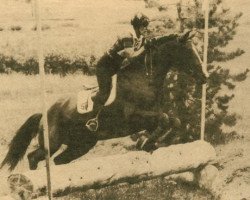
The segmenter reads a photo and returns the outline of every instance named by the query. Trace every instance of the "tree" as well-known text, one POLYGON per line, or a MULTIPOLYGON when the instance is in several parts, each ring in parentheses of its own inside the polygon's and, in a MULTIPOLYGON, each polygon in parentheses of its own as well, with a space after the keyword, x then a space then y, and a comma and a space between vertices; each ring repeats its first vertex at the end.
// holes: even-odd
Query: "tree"
MULTIPOLYGON (((228 112, 229 103, 234 97, 233 92, 238 82, 244 81, 247 77, 248 69, 241 73, 236 75, 231 75, 230 70, 223 68, 223 62, 231 60, 242 55, 245 51, 239 48, 229 52, 224 49, 233 39, 236 34, 237 27, 239 26, 239 20, 243 13, 232 15, 229 8, 223 8, 223 0, 214 0, 210 3, 209 22, 209 35, 208 58, 208 71, 210 75, 207 86, 206 117, 206 140, 215 143, 225 143, 229 138, 229 136, 237 136, 236 132, 227 133, 223 131, 222 126, 234 126, 237 122, 237 114, 228 112), (227 88, 227 94, 221 94, 222 88, 227 88)), ((182 142, 193 140, 199 138, 200 128, 201 100, 201 87, 196 85, 194 81, 186 74, 173 71, 168 75, 166 86, 166 101, 165 110, 168 111, 170 107, 172 112, 180 118, 182 122, 182 126, 179 134, 182 142)), ((201 56, 203 51, 204 19, 202 8, 202 2, 198 0, 189 0, 189 4, 184 6, 179 3, 176 5, 177 15, 177 19, 165 18, 160 18, 156 19, 152 29, 152 35, 167 34, 170 30, 178 30, 181 32, 186 29, 196 29, 197 33, 194 42, 201 56)), ((156 0, 145 1, 147 7, 158 7, 159 12, 165 12, 169 9, 167 5, 163 6, 158 4, 156 0)))

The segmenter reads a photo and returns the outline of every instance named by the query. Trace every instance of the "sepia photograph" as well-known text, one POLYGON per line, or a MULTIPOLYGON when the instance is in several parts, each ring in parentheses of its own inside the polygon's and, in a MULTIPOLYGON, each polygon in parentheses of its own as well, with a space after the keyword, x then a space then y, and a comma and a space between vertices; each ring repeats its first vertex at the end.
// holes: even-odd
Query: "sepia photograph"
POLYGON ((0 0, 0 154, 0 200, 181 200, 250 200, 250 104, 250 81, 249 76, 250 64, 250 1, 246 0, 76 0, 0 0))

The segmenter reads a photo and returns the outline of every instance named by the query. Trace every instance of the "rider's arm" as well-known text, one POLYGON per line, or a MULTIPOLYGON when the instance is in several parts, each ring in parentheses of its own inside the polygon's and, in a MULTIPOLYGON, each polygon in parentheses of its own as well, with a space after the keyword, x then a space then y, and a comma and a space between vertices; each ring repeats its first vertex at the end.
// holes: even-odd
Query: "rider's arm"
POLYGON ((145 51, 144 45, 145 39, 142 35, 139 39, 135 38, 133 41, 133 46, 129 48, 125 48, 121 51, 119 53, 124 59, 122 66, 123 67, 125 67, 136 60, 139 56, 143 54, 145 51))
POLYGON ((129 48, 133 47, 133 36, 132 34, 128 34, 123 36, 118 37, 117 41, 115 43, 107 52, 111 57, 115 57, 119 56, 124 59, 123 54, 122 56, 119 52, 127 48, 129 48))

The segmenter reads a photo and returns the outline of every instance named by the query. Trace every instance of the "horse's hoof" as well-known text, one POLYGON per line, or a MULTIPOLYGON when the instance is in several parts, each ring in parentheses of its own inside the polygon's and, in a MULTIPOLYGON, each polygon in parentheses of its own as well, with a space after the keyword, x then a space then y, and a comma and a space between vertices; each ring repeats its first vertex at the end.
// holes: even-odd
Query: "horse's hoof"
POLYGON ((31 163, 29 163, 29 166, 30 170, 36 170, 37 168, 37 164, 31 163))
POLYGON ((157 149, 155 142, 150 139, 146 137, 142 137, 137 143, 137 145, 136 145, 138 149, 143 150, 149 152, 151 152, 157 149))
POLYGON ((38 162, 37 164, 32 157, 28 155, 29 166, 30 170, 36 170, 38 166, 38 162))
POLYGON ((59 165, 63 164, 61 160, 62 159, 60 159, 56 157, 55 159, 54 157, 54 161, 55 165, 59 165))
POLYGON ((156 143, 151 142, 147 143, 146 141, 146 144, 142 147, 142 151, 143 150, 147 152, 151 152, 157 149, 156 145, 154 144, 156 143))

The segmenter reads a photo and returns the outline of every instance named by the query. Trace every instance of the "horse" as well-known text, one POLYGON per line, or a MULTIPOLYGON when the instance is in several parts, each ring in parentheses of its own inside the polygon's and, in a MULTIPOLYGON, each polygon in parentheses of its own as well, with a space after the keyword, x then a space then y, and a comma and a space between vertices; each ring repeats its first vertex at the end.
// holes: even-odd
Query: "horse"
MULTIPOLYGON (((131 135, 145 130, 151 135, 144 143, 142 149, 148 151, 152 146, 158 137, 167 132, 171 125, 169 116, 162 111, 164 82, 167 74, 171 68, 175 68, 188 74, 196 80, 198 85, 206 82, 207 76, 203 71, 201 61, 193 45, 188 31, 185 35, 164 36, 152 39, 150 45, 145 46, 145 52, 151 52, 143 54, 136 62, 132 62, 127 66, 121 69, 117 73, 117 93, 116 98, 113 103, 104 107, 100 113, 98 118, 99 124, 98 130, 94 132, 89 130, 86 126, 88 120, 95 117, 96 113, 90 112, 81 115, 77 110, 76 106, 77 102, 76 96, 65 97, 57 100, 49 109, 47 115, 48 119, 50 154, 51 157, 60 147, 64 143, 68 148, 54 158, 54 162, 56 165, 68 163, 82 156, 95 146, 98 140, 103 140, 131 135)), ((30 169, 35 170, 39 162, 45 159, 46 153, 44 146, 42 115, 41 113, 35 113, 27 119, 24 123, 18 130, 10 143, 8 152, 1 164, 1 168, 5 165, 9 165, 9 170, 13 170, 25 154, 32 139, 38 135, 39 147, 35 150, 27 155, 30 169)))

